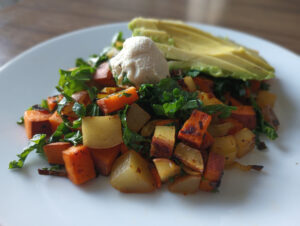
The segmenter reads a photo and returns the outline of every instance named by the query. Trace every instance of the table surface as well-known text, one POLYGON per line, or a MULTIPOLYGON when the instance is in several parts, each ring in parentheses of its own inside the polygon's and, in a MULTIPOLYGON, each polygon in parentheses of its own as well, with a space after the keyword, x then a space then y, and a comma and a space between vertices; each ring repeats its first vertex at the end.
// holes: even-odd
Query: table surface
POLYGON ((299 54, 300 50, 300 0, 179 0, 71 0, 22 0, 16 4, 12 5, 0 10, 0 66, 25 50, 43 41, 58 35, 74 30, 91 26, 129 20, 136 16, 166 18, 178 19, 186 21, 196 22, 221 26, 246 32, 267 39, 285 47, 299 54))

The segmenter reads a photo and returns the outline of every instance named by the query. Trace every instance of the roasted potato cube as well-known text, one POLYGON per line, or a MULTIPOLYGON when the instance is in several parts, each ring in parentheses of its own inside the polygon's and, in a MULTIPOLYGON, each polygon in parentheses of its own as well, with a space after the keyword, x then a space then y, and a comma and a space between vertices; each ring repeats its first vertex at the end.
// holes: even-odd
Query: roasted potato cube
POLYGON ((211 116, 205 113, 198 110, 194 110, 191 115, 189 119, 185 122, 183 126, 180 130, 178 134, 178 138, 195 147, 200 149, 203 141, 204 136, 209 125, 211 121, 211 116))
POLYGON ((233 127, 234 126, 232 122, 223 122, 225 123, 210 125, 208 128, 209 133, 214 137, 220 137, 225 136, 229 134, 229 132, 233 127))
POLYGON ((196 85, 192 77, 190 76, 185 76, 183 79, 185 84, 190 92, 195 92, 197 89, 196 85))
POLYGON ((87 147, 83 146, 84 145, 81 145, 77 146, 73 146, 64 151, 63 152, 63 159, 65 163, 65 167, 69 178, 73 183, 78 185, 86 182, 96 177, 96 174, 93 161, 90 153, 87 147))
POLYGON ((200 151, 194 148, 188 146, 182 143, 178 143, 175 149, 174 154, 182 163, 194 170, 202 173, 204 169, 204 165, 202 156, 200 151))
POLYGON ((235 141, 236 139, 237 149, 237 157, 240 158, 247 154, 249 152, 254 149, 255 145, 255 135, 252 131, 247 128, 245 128, 234 134, 235 141))
POLYGON ((150 121, 143 127, 141 131, 141 135, 146 137, 150 136, 154 133, 155 127, 156 126, 168 126, 172 124, 178 124, 178 121, 174 119, 165 119, 161 120, 154 120, 150 121))
POLYGON ((175 135, 176 129, 175 131, 175 126, 157 126, 156 125, 154 134, 152 138, 151 148, 150 151, 150 155, 154 157, 165 158, 170 158, 172 155, 175 142, 175 135))
POLYGON ((166 182, 168 179, 177 175, 180 173, 180 167, 173 162, 172 160, 164 158, 155 158, 157 159, 153 159, 153 161, 158 172, 160 178, 162 182, 166 182))
POLYGON ((270 106, 272 108, 274 107, 276 99, 276 95, 268 91, 262 90, 261 89, 258 93, 257 97, 256 101, 257 99, 257 104, 262 108, 266 106, 270 106))
POLYGON ((225 164, 226 166, 232 164, 236 158, 237 150, 236 140, 235 139, 233 135, 227 135, 229 136, 220 137, 216 137, 213 144, 210 149, 211 152, 217 153, 223 155, 225 158, 225 164))
POLYGON ((150 121, 151 116, 138 105, 134 103, 130 106, 130 107, 127 113, 127 118, 126 116, 127 124, 129 129, 135 132, 139 132, 139 131, 145 124, 149 119, 150 121))
POLYGON ((200 176, 184 175, 186 176, 179 177, 175 179, 175 181, 168 186, 169 191, 173 192, 174 193, 179 193, 185 195, 195 193, 199 190, 199 186, 201 179, 201 177, 200 176))
POLYGON ((198 98, 202 101, 204 105, 211 105, 224 104, 223 102, 218 99, 211 93, 199 92, 198 94, 198 98))
POLYGON ((118 115, 110 115, 106 116, 102 116, 84 117, 82 120, 82 124, 83 144, 89 148, 100 149, 110 148, 120 144, 123 142, 122 137, 121 121, 118 115))
POLYGON ((130 150, 124 154, 119 157, 114 163, 112 169, 110 177, 110 182, 113 187, 121 192, 128 193, 142 193, 151 192, 155 190, 155 184, 154 179, 151 173, 149 168, 149 164, 141 155, 134 151, 130 150))

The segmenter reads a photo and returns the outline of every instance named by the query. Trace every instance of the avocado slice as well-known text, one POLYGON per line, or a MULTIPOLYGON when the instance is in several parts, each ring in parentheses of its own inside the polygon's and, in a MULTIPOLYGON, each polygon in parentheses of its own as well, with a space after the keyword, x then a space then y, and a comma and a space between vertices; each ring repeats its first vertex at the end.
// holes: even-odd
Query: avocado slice
POLYGON ((220 77, 231 77, 244 80, 252 79, 259 80, 269 79, 274 77, 274 68, 267 63, 256 51, 242 46, 227 39, 216 37, 208 33, 190 26, 180 21, 166 20, 139 18, 135 18, 129 23, 129 27, 132 31, 133 36, 146 36, 151 38, 169 61, 171 60, 170 67, 198 69, 213 76, 220 77))

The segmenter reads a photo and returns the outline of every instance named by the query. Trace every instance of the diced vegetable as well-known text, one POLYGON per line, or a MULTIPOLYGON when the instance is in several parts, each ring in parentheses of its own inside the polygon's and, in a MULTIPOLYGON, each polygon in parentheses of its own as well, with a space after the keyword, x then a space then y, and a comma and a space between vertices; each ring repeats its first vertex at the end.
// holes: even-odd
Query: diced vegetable
POLYGON ((233 127, 234 126, 232 122, 223 122, 225 123, 218 124, 214 124, 209 126, 208 129, 209 133, 214 137, 218 137, 225 136, 229 134, 229 132, 233 127))
POLYGON ((231 164, 235 161, 237 152, 237 147, 235 138, 231 135, 227 135, 229 136, 220 137, 216 137, 212 146, 211 147, 210 151, 215 153, 223 155, 225 158, 225 164, 226 166, 231 164))
POLYGON ((251 80, 250 83, 250 88, 251 92, 256 94, 259 90, 261 86, 261 81, 255 80, 251 80))
POLYGON ((121 122, 119 115, 110 115, 106 116, 102 116, 84 117, 82 120, 82 124, 83 144, 89 148, 100 149, 110 148, 123 143, 122 135, 121 122))
POLYGON ((158 173, 157 169, 154 164, 150 164, 150 170, 155 182, 156 188, 160 188, 162 184, 162 182, 158 173))
POLYGON ((203 104, 207 106, 208 105, 212 105, 223 104, 223 102, 218 99, 211 93, 199 92, 198 97, 203 103, 203 104))
POLYGON ((109 66, 109 64, 108 62, 104 62, 98 67, 93 77, 93 81, 95 81, 98 85, 105 86, 115 86, 116 84, 109 66))
POLYGON ((123 143, 121 143, 120 146, 120 150, 122 154, 123 154, 129 151, 128 147, 123 143))
POLYGON ((134 103, 137 99, 138 101, 138 95, 135 87, 129 87, 127 89, 114 94, 112 94, 104 98, 97 100, 97 103, 100 108, 103 112, 107 114, 121 109, 126 106, 125 105, 134 103))
POLYGON ((208 132, 206 132, 204 136, 204 139, 201 145, 201 149, 200 147, 201 151, 202 149, 206 149, 212 145, 214 141, 214 139, 210 133, 208 132))
POLYGON ((231 118, 226 118, 228 119, 224 119, 224 122, 228 122, 232 123, 233 127, 228 131, 228 135, 232 135, 244 128, 244 125, 242 123, 235 119, 231 118))
POLYGON ((231 117, 237 120, 243 124, 246 127, 252 130, 253 129, 255 129, 256 125, 256 114, 252 106, 238 106, 237 109, 232 111, 231 113, 231 117))
POLYGON ((177 120, 171 119, 167 119, 163 120, 154 120, 150 121, 143 127, 141 131, 141 135, 146 137, 150 136, 154 133, 155 127, 156 126, 165 126, 173 124, 177 124, 177 120))
POLYGON ((63 121, 61 117, 57 112, 56 110, 49 118, 49 123, 50 121, 52 131, 55 131, 57 128, 63 121))
POLYGON ((120 152, 121 147, 119 145, 116 146, 111 148, 103 149, 93 149, 89 148, 90 151, 97 171, 101 174, 106 176, 110 174, 113 162, 114 162, 120 152))
POLYGON ((262 108, 266 106, 270 106, 272 108, 274 107, 276 99, 276 95, 268 91, 262 90, 258 92, 257 98, 257 102, 258 106, 262 108))
POLYGON ((264 106, 261 110, 263 117, 264 120, 277 130, 280 124, 278 119, 276 115, 271 106, 264 106))
POLYGON ((180 167, 173 162, 172 160, 164 158, 155 158, 153 160, 161 181, 164 182, 168 181, 168 179, 177 175, 180 173, 180 167))
POLYGON ((84 183, 96 177, 96 173, 94 167, 94 165, 90 152, 87 147, 83 146, 84 145, 80 145, 78 146, 73 146, 63 152, 63 159, 65 163, 65 167, 68 174, 69 179, 75 184, 79 185, 84 183))
POLYGON ((203 141, 204 136, 209 125, 211 121, 211 116, 198 110, 194 110, 191 115, 189 119, 185 122, 183 126, 180 130, 178 134, 178 138, 198 148, 201 148, 201 145, 203 141))
POLYGON ((134 103, 135 104, 132 104, 127 112, 127 118, 126 116, 127 124, 129 129, 135 132, 138 132, 144 125, 149 119, 150 121, 151 116, 138 105, 134 103))
POLYGON ((47 103, 49 111, 51 112, 57 107, 57 103, 64 97, 61 95, 55 95, 57 96, 52 96, 47 98, 47 103))
POLYGON ((51 135, 52 131, 50 122, 49 121, 51 114, 46 111, 36 110, 26 110, 24 114, 24 123, 27 137, 30 139, 36 134, 42 134, 51 135))
POLYGON ((110 182, 113 187, 121 192, 128 193, 140 193, 151 192, 155 190, 155 184, 154 179, 151 172, 149 168, 149 164, 141 155, 134 151, 131 150, 120 156, 113 164, 112 171, 110 177, 110 182))
POLYGON ((62 152, 72 146, 69 142, 54 142, 56 143, 52 143, 44 145, 43 148, 45 154, 49 163, 52 164, 57 164, 64 165, 63 155, 62 152))
POLYGON ((188 91, 193 92, 195 92, 197 89, 196 85, 192 77, 190 76, 185 76, 183 79, 185 84, 187 87, 188 91))
POLYGON ((240 158, 242 157, 254 149, 255 145, 255 135, 252 131, 247 128, 245 128, 234 134, 235 141, 236 139, 237 149, 237 157, 240 158))
POLYGON ((208 93, 212 93, 213 89, 214 82, 212 80, 200 77, 197 77, 193 78, 193 79, 196 85, 199 89, 200 91, 208 93))
POLYGON ((202 174, 202 173, 195 171, 192 169, 184 165, 182 167, 183 171, 189 175, 197 176, 201 176, 202 174))
POLYGON ((200 151, 194 148, 188 146, 182 143, 178 143, 176 146, 174 153, 174 156, 178 158, 183 164, 189 167, 194 170, 202 173, 204 169, 204 164, 202 156, 200 151))
POLYGON ((162 158, 170 158, 172 155, 175 142, 175 135, 176 131, 175 126, 157 126, 156 125, 154 134, 152 138, 150 153, 151 156, 162 158))
POLYGON ((224 156, 213 152, 210 152, 208 158, 203 176, 203 178, 200 184, 200 189, 204 191, 213 191, 219 187, 223 173, 224 170, 225 160, 224 156))
POLYGON ((179 193, 185 195, 195 193, 199 190, 199 186, 201 178, 200 176, 184 175, 186 176, 182 176, 175 179, 175 181, 168 186, 169 191, 173 192, 174 193, 179 193))
POLYGON ((86 106, 89 104, 91 104, 91 100, 89 95, 87 91, 83 90, 85 91, 80 91, 73 94, 72 93, 72 97, 74 100, 75 101, 86 106))

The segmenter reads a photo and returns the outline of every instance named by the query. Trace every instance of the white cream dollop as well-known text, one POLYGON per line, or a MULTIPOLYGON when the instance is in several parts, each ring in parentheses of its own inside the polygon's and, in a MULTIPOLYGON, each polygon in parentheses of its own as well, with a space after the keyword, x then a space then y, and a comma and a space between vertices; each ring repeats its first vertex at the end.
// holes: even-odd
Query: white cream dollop
POLYGON ((157 83, 164 78, 169 77, 169 71, 168 64, 165 58, 155 44, 150 38, 141 36, 137 36, 126 39, 123 45, 123 49, 114 57, 110 59, 110 64, 113 75, 117 77, 120 85, 123 78, 124 73, 132 84, 139 86, 144 83, 149 83, 153 84, 157 83))

